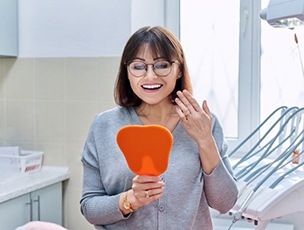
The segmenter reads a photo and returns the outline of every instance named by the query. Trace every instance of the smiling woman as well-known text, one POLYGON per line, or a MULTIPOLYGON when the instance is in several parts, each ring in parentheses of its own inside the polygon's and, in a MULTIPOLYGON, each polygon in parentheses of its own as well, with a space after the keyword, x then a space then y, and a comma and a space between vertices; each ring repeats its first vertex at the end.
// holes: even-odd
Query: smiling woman
MULTIPOLYGON (((215 115, 211 113, 205 100, 200 106, 192 95, 189 75, 184 53, 181 45, 177 38, 168 30, 162 27, 143 27, 134 33, 127 42, 122 55, 115 88, 115 99, 119 107, 102 113, 97 116, 92 124, 84 147, 82 159, 84 176, 83 181, 83 191, 81 201, 81 210, 86 219, 98 229, 113 229, 117 230, 132 229, 176 229, 209 230, 213 228, 209 210, 209 206, 223 213, 229 211, 233 206, 236 200, 238 192, 232 173, 229 161, 226 154, 227 146, 221 126, 215 115), (161 126, 172 135, 174 141, 166 169, 161 171, 161 175, 147 171, 151 164, 143 163, 147 166, 140 171, 136 170, 131 171, 124 155, 116 142, 117 133, 130 125, 134 126, 153 125, 161 126)), ((152 156, 164 162, 161 150, 154 150, 159 146, 164 146, 160 139, 147 134, 126 134, 132 141, 132 146, 143 146, 135 159, 141 160, 146 156, 152 156)))

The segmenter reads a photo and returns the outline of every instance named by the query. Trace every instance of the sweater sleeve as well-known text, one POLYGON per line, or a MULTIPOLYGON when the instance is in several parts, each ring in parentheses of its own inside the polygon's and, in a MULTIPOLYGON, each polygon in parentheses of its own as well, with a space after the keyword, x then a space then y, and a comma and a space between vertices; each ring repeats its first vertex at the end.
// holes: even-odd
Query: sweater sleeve
POLYGON ((81 211, 84 216, 91 224, 98 225, 103 225, 110 224, 116 222, 125 218, 119 208, 118 202, 119 198, 119 194, 113 195, 111 196, 107 194, 103 185, 99 171, 98 155, 97 153, 94 136, 94 122, 91 128, 83 150, 82 158, 83 170, 83 180, 82 197, 80 201, 81 207, 81 211))
POLYGON ((206 198, 210 207, 217 210, 221 213, 225 213, 229 211, 234 205, 237 199, 238 193, 238 189, 234 179, 228 171, 224 164, 222 160, 213 171, 212 173, 208 175, 204 173, 204 184, 205 182, 204 189, 206 198))
POLYGON ((204 189, 209 206, 217 210, 221 213, 225 213, 229 211, 234 205, 237 199, 238 194, 238 190, 237 186, 235 182, 233 171, 231 167, 229 159, 227 155, 228 145, 224 137, 223 131, 221 126, 216 117, 217 116, 213 116, 213 134, 221 159, 221 160, 214 170, 209 174, 204 173, 204 189))

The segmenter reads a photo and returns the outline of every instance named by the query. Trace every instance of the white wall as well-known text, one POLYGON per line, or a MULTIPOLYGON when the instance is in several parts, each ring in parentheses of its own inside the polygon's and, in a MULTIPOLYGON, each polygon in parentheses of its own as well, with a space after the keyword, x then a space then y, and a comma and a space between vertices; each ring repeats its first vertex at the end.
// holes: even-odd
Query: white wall
POLYGON ((136 31, 139 28, 150 24, 153 23, 153 25, 164 25, 165 19, 165 9, 164 0, 156 0, 152 1, 142 0, 133 0, 132 3, 132 33, 136 31))
POLYGON ((105 0, 45 0, 41 1, 31 0, 23 0, 19 2, 19 57, 70 57, 79 56, 77 57, 89 56, 93 57, 98 56, 118 56, 121 52, 123 46, 131 31, 131 0, 113 0, 109 1, 105 0))
POLYGON ((160 25, 164 26, 167 20, 164 15, 168 3, 164 0, 60 0, 45 0, 41 1, 31 0, 19 0, 19 57, 81 57, 120 56, 123 48, 128 38, 134 31, 143 26, 150 25, 160 25))

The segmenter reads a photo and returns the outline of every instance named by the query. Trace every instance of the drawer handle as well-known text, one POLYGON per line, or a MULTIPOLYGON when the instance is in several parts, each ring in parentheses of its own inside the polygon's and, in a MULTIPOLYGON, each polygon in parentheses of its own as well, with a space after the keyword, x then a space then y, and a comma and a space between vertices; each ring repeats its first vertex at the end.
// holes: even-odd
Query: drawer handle
POLYGON ((30 206, 30 221, 33 221, 33 201, 31 198, 29 203, 28 201, 27 203, 25 204, 30 206))
POLYGON ((38 208, 38 220, 39 222, 41 218, 40 217, 40 196, 38 195, 36 200, 33 201, 36 202, 37 202, 38 208))

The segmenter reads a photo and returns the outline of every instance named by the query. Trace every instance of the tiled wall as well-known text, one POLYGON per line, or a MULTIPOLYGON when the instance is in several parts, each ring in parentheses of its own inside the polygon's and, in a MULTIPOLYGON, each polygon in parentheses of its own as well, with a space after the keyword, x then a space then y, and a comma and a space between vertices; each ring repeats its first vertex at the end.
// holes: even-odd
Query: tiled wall
POLYGON ((81 156, 81 151, 88 132, 89 127, 95 115, 100 112, 115 106, 113 95, 113 88, 120 59, 118 56, 111 58, 0 58, 0 145, 16 145, 24 149, 44 151, 44 165, 61 166, 68 166, 71 172, 71 178, 64 185, 64 225, 70 230, 85 230, 94 229, 82 216, 79 210, 79 202, 81 194, 82 177, 81 156))

